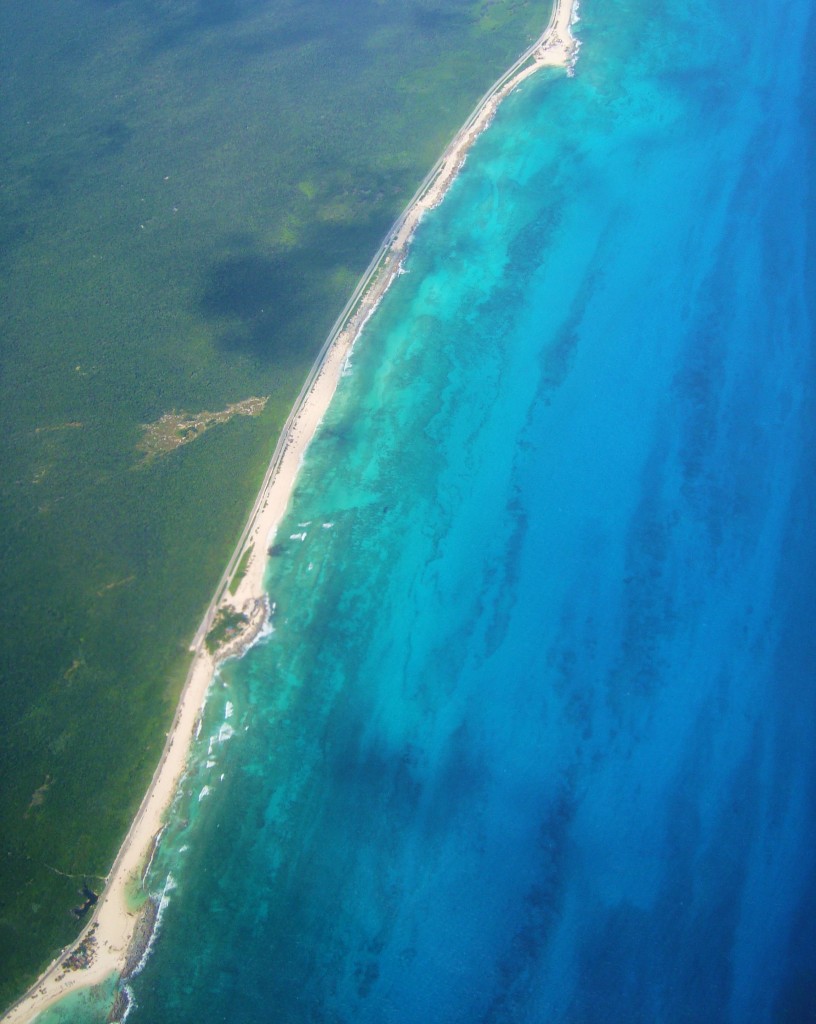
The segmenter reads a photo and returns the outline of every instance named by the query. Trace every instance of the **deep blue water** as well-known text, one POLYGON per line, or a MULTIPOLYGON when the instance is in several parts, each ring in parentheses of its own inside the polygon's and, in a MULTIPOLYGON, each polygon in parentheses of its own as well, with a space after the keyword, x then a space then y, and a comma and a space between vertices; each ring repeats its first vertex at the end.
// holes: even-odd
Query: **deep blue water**
POLYGON ((366 331, 320 436, 311 449, 268 581, 276 607, 274 635, 223 671, 212 696, 198 760, 152 874, 155 889, 174 879, 155 950, 134 984, 133 1024, 168 1022, 582 1022, 799 1022, 816 1020, 816 508, 814 390, 815 214, 813 20, 808 1, 586 0, 579 29, 584 43, 575 79, 547 73, 508 99, 443 205, 424 222, 403 275, 366 331))

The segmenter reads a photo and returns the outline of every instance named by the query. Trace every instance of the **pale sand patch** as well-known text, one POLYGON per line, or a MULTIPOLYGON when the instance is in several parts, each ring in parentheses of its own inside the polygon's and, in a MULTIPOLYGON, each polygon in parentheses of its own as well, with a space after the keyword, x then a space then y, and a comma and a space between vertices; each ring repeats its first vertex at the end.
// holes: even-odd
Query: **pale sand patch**
POLYGON ((192 644, 194 658, 162 756, 149 789, 116 858, 93 917, 77 941, 57 958, 29 991, 3 1018, 4 1024, 28 1024, 36 1015, 75 989, 99 984, 113 973, 122 973, 139 915, 127 908, 127 887, 137 884, 185 771, 199 716, 218 662, 242 652, 262 631, 269 615, 264 583, 268 548, 287 509, 303 458, 328 408, 352 348, 362 328, 397 275, 421 216, 440 203, 459 171, 474 140, 488 126, 502 100, 521 82, 544 66, 560 66, 572 71, 579 47, 571 32, 574 10, 571 0, 556 0, 546 31, 492 87, 424 181, 382 244, 330 334, 284 428, 244 532, 192 644), (250 620, 244 633, 221 649, 214 659, 207 652, 204 640, 220 607, 244 612, 250 620), (66 960, 90 939, 93 946, 88 966, 66 970, 66 960), (251 547, 246 571, 232 596, 227 588, 243 555, 251 547))

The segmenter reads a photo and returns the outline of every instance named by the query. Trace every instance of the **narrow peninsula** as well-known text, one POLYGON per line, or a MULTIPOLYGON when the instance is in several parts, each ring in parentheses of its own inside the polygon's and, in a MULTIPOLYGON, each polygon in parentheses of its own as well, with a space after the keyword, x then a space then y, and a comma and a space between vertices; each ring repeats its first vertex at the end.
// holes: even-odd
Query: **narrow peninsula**
MULTIPOLYGON (((164 819, 185 769, 205 698, 218 664, 241 654, 267 629, 272 609, 263 585, 269 546, 285 513, 304 455, 328 408, 352 348, 367 321, 399 273, 417 227, 424 214, 442 201, 478 135, 489 125, 505 96, 542 67, 562 67, 571 76, 580 46, 570 31, 577 15, 573 0, 556 0, 546 30, 492 86, 444 152, 386 236, 330 332, 287 419, 247 523, 191 645, 193 660, 166 743, 150 786, 117 855, 91 919, 77 941, 63 951, 25 995, 4 1015, 4 1024, 27 1024, 46 1008, 79 988, 98 985, 114 974, 125 978, 139 961, 149 942, 157 908, 150 898, 139 910, 131 905, 161 836, 164 819)), ((229 413, 255 412, 235 407, 229 413)), ((195 424, 197 433, 206 426, 195 424)))

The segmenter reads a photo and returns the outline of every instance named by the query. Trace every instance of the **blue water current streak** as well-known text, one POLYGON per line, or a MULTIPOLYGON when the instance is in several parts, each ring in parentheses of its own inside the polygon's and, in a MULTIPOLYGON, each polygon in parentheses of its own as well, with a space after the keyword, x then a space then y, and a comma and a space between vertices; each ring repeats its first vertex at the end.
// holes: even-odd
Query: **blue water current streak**
POLYGON ((153 870, 156 887, 177 880, 153 957, 135 983, 134 1022, 692 1022, 813 1020, 816 962, 814 830, 816 811, 814 368, 814 72, 806 62, 815 41, 809 2, 676 0, 586 0, 577 78, 543 75, 508 100, 443 205, 422 225, 407 269, 368 328, 302 475, 268 580, 277 607, 274 636, 221 674, 193 776, 153 870), (236 710, 222 729, 226 699, 236 710))

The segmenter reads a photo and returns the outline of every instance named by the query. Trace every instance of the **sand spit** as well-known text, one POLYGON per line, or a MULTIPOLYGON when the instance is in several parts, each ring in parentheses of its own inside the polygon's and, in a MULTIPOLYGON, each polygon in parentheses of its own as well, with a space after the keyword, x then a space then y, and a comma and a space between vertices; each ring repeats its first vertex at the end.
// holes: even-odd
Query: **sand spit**
POLYGON ((577 9, 570 0, 556 0, 546 32, 494 84, 428 175, 381 245, 329 335, 286 422, 245 528, 190 649, 195 656, 160 760, 150 786, 116 858, 93 916, 75 943, 61 953, 26 994, 4 1015, 3 1024, 27 1024, 46 1008, 78 988, 98 985, 114 973, 124 978, 142 956, 146 935, 144 911, 132 908, 127 897, 141 891, 142 875, 155 850, 164 820, 184 772, 200 720, 201 709, 218 663, 239 655, 268 630, 270 608, 263 584, 269 546, 287 508, 301 463, 332 398, 354 344, 367 321, 398 274, 416 228, 426 212, 440 203, 464 162, 475 139, 489 125, 504 97, 543 66, 564 67, 572 74, 579 47, 571 32, 577 9), (206 638, 221 613, 244 616, 213 655, 208 652, 206 638))

